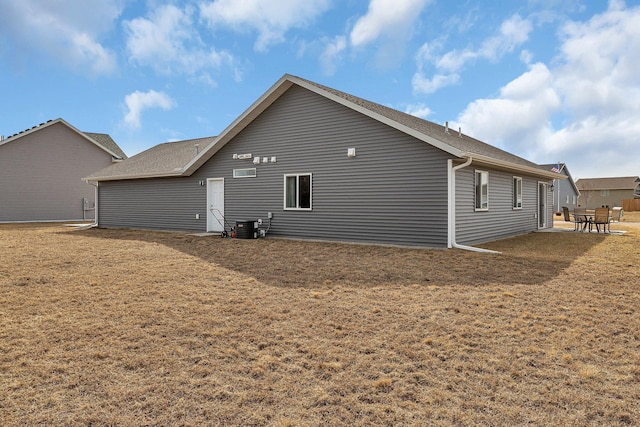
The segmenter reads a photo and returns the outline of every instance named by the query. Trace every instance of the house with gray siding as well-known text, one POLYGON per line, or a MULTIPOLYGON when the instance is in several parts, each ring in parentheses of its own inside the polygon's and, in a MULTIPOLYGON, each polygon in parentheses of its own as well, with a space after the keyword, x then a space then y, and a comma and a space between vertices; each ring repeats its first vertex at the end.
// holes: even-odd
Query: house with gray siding
POLYGON ((232 227, 238 221, 261 219, 269 225, 268 236, 297 239, 325 240, 405 245, 444 248, 475 244, 552 227, 552 181, 564 176, 454 130, 295 76, 284 75, 218 136, 160 145, 86 177, 98 186, 98 226, 115 227, 220 232, 225 225, 222 216, 232 227))
POLYGON ((82 132, 62 119, 55 119, 4 138, 0 136, 0 222, 76 221, 85 219, 94 220, 96 187, 82 180, 86 176, 127 157, 108 134, 82 132))
POLYGON ((640 198, 640 177, 636 176, 629 176, 627 177, 582 178, 575 182, 581 193, 579 203, 584 207, 591 209, 602 206, 617 207, 623 207, 623 200, 632 200, 640 198))
POLYGON ((562 174, 566 176, 566 179, 557 179, 553 181, 553 212, 562 212, 562 207, 566 207, 572 212, 578 205, 578 199, 580 195, 580 192, 566 164, 567 163, 559 163, 541 165, 542 168, 562 174))

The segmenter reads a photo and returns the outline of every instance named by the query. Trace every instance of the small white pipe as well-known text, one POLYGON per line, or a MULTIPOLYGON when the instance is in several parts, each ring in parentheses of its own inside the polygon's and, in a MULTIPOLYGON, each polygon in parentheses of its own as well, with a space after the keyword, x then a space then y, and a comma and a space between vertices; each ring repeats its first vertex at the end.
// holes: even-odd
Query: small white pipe
POLYGON ((456 186, 455 181, 455 172, 458 170, 468 166, 472 163, 472 158, 470 155, 465 162, 454 167, 451 159, 448 160, 448 180, 449 184, 448 199, 448 248, 454 248, 478 252, 485 253, 501 254, 501 252, 480 248, 459 244, 456 241, 456 230, 455 223, 456 219, 455 210, 456 212, 455 203, 456 203, 455 190, 456 186))
POLYGON ((93 226, 98 226, 98 188, 99 182, 95 182, 95 184, 91 182, 87 181, 87 182, 95 187, 94 192, 94 221, 93 226))

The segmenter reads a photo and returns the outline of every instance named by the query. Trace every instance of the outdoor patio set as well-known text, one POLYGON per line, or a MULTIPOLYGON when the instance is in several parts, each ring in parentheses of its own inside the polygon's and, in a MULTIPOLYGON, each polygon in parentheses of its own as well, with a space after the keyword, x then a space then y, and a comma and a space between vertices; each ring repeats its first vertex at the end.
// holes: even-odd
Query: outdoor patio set
POLYGON ((604 206, 593 210, 588 210, 585 208, 575 208, 572 214, 567 207, 562 207, 565 221, 574 223, 574 231, 579 231, 583 232, 587 230, 592 233, 594 226, 599 234, 602 226, 603 233, 611 232, 610 227, 611 222, 615 221, 619 222, 622 214, 622 208, 616 207, 612 209, 604 206))

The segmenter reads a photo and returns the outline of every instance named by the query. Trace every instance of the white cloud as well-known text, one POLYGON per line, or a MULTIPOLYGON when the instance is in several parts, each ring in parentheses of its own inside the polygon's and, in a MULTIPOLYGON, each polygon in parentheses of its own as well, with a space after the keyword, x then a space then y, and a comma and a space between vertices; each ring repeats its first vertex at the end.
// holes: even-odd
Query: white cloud
POLYGON ((533 28, 530 21, 515 14, 501 24, 498 35, 490 37, 483 41, 477 49, 468 48, 461 50, 454 49, 440 56, 435 55, 435 48, 441 48, 441 43, 433 44, 426 43, 421 48, 416 56, 418 69, 413 78, 413 88, 416 93, 432 93, 441 88, 458 82, 460 72, 468 62, 480 59, 492 61, 497 61, 505 55, 512 52, 518 47, 528 40, 529 35, 533 28), (435 68, 434 76, 429 78, 425 69, 435 68))
POLYGON ((640 75, 635 70, 640 69, 640 7, 626 8, 623 3, 612 1, 607 11, 584 22, 568 22, 560 31, 562 42, 559 56, 553 59, 554 69, 539 63, 531 65, 529 70, 501 89, 499 96, 493 99, 483 99, 472 102, 458 118, 463 127, 476 137, 505 146, 508 150, 540 163, 547 163, 560 160, 567 163, 574 177, 639 175, 640 153, 636 147, 640 133, 640 75))
POLYGON ((405 110, 406 113, 423 119, 427 119, 432 113, 431 109, 426 106, 427 105, 421 104, 414 104, 406 106, 405 110))
POLYGON ((174 100, 164 93, 151 90, 146 92, 135 91, 125 97, 125 103, 128 110, 124 118, 124 123, 130 127, 135 129, 140 127, 141 123, 140 123, 142 112, 145 110, 153 108, 160 108, 166 111, 172 109, 176 104, 174 100))
POLYGON ((343 53, 347 46, 347 42, 345 36, 337 36, 330 41, 328 41, 324 50, 320 56, 320 63, 325 74, 328 75, 333 75, 336 70, 336 63, 340 58, 341 54, 343 53))
POLYGON ((201 15, 214 31, 220 25, 227 26, 241 32, 249 30, 259 32, 254 47, 257 51, 266 51, 270 46, 284 41, 284 36, 289 29, 296 28, 304 28, 330 7, 330 0, 245 0, 241 2, 234 0, 214 0, 216 1, 200 4, 200 11, 201 15))
POLYGON ((69 0, 62 2, 54 2, 47 0, 5 0, 0 3, 0 14, 2 21, 0 28, 0 35, 9 39, 14 50, 11 54, 19 58, 24 57, 26 52, 43 52, 59 61, 68 67, 77 70, 88 70, 95 75, 112 73, 116 68, 116 55, 99 41, 101 37, 111 30, 116 20, 122 12, 122 1, 98 0, 88 2, 84 0, 69 0))
POLYGON ((500 97, 493 99, 482 99, 472 102, 459 117, 457 124, 462 126, 468 133, 478 136, 485 140, 502 147, 509 146, 509 150, 528 158, 544 149, 540 142, 548 138, 551 132, 550 125, 550 116, 561 108, 560 98, 553 88, 552 83, 553 76, 544 64, 538 63, 531 66, 530 70, 511 82, 500 90, 500 97))
POLYGON ((419 16, 422 10, 430 0, 371 0, 369 6, 367 14, 357 20, 350 34, 350 40, 352 45, 356 47, 370 43, 381 37, 396 39, 400 35, 405 38, 407 30, 412 31, 414 23, 419 16))
POLYGON ((416 24, 422 11, 431 0, 370 0, 367 13, 356 21, 350 33, 349 38, 351 47, 358 49, 374 44, 376 51, 374 59, 377 67, 382 69, 395 67, 404 55, 405 48, 409 40, 414 36, 416 24))
POLYGON ((416 61, 418 65, 418 70, 414 75, 412 79, 412 86, 414 91, 418 93, 428 94, 433 93, 442 87, 449 86, 457 83, 460 77, 457 73, 449 74, 436 74, 429 78, 423 70, 436 60, 438 51, 442 48, 443 40, 439 39, 431 42, 425 43, 420 47, 416 54, 416 61))
POLYGON ((199 35, 195 29, 192 17, 193 10, 189 8, 181 9, 172 5, 165 5, 151 12, 148 17, 137 18, 123 23, 128 36, 126 44, 130 60, 138 64, 150 66, 160 72, 169 74, 174 73, 197 75, 197 79, 215 87, 215 82, 206 70, 219 69, 224 65, 233 66, 235 61, 230 53, 205 46, 199 35))
POLYGON ((417 92, 427 94, 433 93, 443 87, 454 85, 459 81, 459 74, 450 74, 446 75, 440 74, 436 74, 431 78, 427 78, 423 73, 416 73, 412 79, 412 86, 414 91, 417 92))

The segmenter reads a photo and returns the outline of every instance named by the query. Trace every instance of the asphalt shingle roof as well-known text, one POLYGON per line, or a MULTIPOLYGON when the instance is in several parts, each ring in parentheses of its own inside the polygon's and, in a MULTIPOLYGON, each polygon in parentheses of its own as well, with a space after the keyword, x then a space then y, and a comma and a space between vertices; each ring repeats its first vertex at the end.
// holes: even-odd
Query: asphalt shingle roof
POLYGON ((327 87, 311 81, 295 77, 309 84, 322 89, 348 101, 431 137, 435 138, 456 149, 469 153, 488 157, 499 160, 533 168, 539 168, 538 164, 534 163, 462 133, 461 136, 457 130, 449 129, 447 133, 445 126, 440 125, 359 97, 327 87))
POLYGON ((636 176, 632 176, 630 177, 619 177, 597 178, 583 178, 576 181, 576 185, 581 191, 600 190, 632 190, 639 186, 640 186, 640 177, 636 176))
MULTIPOLYGON (((526 169, 537 174, 549 176, 552 172, 542 169, 539 165, 452 129, 364 99, 295 76, 285 75, 251 107, 240 116, 218 137, 203 138, 178 142, 162 144, 100 171, 87 178, 89 180, 111 180, 141 178, 157 176, 169 176, 190 175, 263 111, 293 84, 315 92, 413 135, 460 157, 471 156, 477 161, 499 164, 509 168, 526 169), (195 143, 200 145, 200 155, 195 155, 195 143)), ((563 179, 564 175, 557 174, 563 179)))
POLYGON ((111 136, 107 134, 99 133, 83 132, 83 133, 109 151, 115 154, 122 159, 126 159, 127 157, 126 155, 111 137, 111 136))
POLYGON ((155 146, 144 151, 121 162, 116 163, 89 176, 87 180, 94 178, 111 178, 123 176, 128 176, 149 177, 174 173, 179 174, 183 171, 183 167, 196 157, 196 146, 198 146, 198 152, 200 152, 216 138, 214 137, 207 137, 175 142, 163 143, 155 146))

